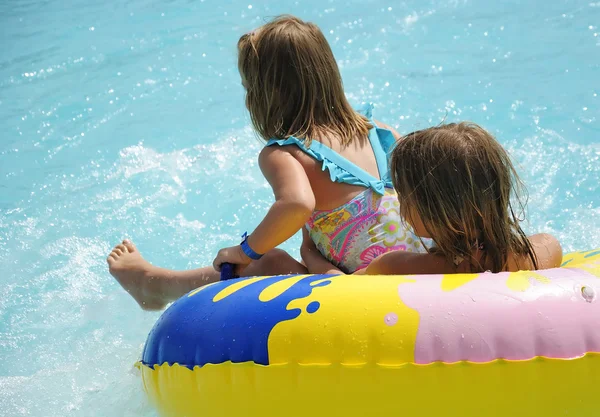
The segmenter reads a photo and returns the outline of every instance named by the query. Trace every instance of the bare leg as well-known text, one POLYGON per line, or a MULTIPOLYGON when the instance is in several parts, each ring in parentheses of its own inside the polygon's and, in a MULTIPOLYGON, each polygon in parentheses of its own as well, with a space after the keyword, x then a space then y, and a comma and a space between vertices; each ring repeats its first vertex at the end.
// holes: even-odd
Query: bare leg
MULTIPOLYGON (((107 259, 109 271, 126 291, 136 300, 142 309, 149 310, 160 310, 168 303, 177 299, 194 289, 220 280, 220 273, 211 267, 206 267, 184 271, 175 271, 154 266, 143 258, 133 243, 126 240, 114 248, 107 259)), ((259 260, 251 263, 243 272, 243 276, 278 275, 285 274, 307 274, 307 269, 283 250, 275 249, 266 254, 259 260)))

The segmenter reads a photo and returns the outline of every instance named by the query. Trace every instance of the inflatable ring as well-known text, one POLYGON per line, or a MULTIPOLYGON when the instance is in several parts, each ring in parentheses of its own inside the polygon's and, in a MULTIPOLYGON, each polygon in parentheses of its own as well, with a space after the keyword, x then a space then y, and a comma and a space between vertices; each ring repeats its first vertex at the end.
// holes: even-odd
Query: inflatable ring
POLYGON ((149 335, 139 366, 146 392, 162 416, 193 417, 268 416, 307 417, 398 416, 433 417, 598 416, 598 392, 600 384, 600 249, 567 255, 561 268, 531 272, 406 276, 276 276, 223 281, 200 288, 179 299, 164 312, 149 335))

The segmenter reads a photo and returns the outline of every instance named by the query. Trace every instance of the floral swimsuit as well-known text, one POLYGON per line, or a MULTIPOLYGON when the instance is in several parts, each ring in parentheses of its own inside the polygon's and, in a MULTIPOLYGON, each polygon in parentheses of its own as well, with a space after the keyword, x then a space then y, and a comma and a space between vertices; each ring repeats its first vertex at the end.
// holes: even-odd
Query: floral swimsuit
POLYGON ((388 160, 388 153, 395 142, 393 134, 388 130, 377 127, 372 117, 372 105, 368 105, 360 112, 369 118, 373 127, 369 133, 369 140, 373 149, 381 178, 379 180, 318 141, 312 141, 310 147, 305 146, 303 141, 293 137, 280 140, 271 139, 266 146, 278 145, 282 146, 295 145, 310 156, 321 162, 323 170, 328 169, 332 181, 364 186, 365 190, 348 202, 336 209, 323 211, 315 210, 306 225, 308 231, 317 248, 327 259, 346 273, 351 273, 364 268, 378 256, 389 251, 400 250, 425 252, 420 240, 401 219, 399 212, 399 205, 389 177, 388 160))

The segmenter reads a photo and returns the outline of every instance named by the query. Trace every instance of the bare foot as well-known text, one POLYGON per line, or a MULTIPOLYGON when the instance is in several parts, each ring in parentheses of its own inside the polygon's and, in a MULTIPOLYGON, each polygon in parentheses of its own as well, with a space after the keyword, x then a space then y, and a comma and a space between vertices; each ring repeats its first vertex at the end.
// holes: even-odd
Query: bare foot
POLYGON ((120 284, 136 301, 143 310, 159 310, 164 308, 168 301, 161 293, 159 278, 153 272, 156 268, 143 258, 133 243, 125 239, 121 244, 115 246, 107 259, 110 273, 120 284))

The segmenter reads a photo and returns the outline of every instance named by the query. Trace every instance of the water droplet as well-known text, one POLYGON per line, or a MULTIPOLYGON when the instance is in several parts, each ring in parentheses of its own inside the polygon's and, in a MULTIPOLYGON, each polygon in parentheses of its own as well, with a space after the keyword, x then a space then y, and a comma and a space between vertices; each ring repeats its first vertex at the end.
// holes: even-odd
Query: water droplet
POLYGON ((384 321, 388 326, 392 326, 396 324, 398 320, 398 315, 392 312, 393 313, 389 313, 384 317, 384 321))
POLYGON ((593 288, 587 286, 583 286, 581 289, 581 293, 584 299, 589 303, 590 303, 594 300, 595 296, 595 292, 593 288))

